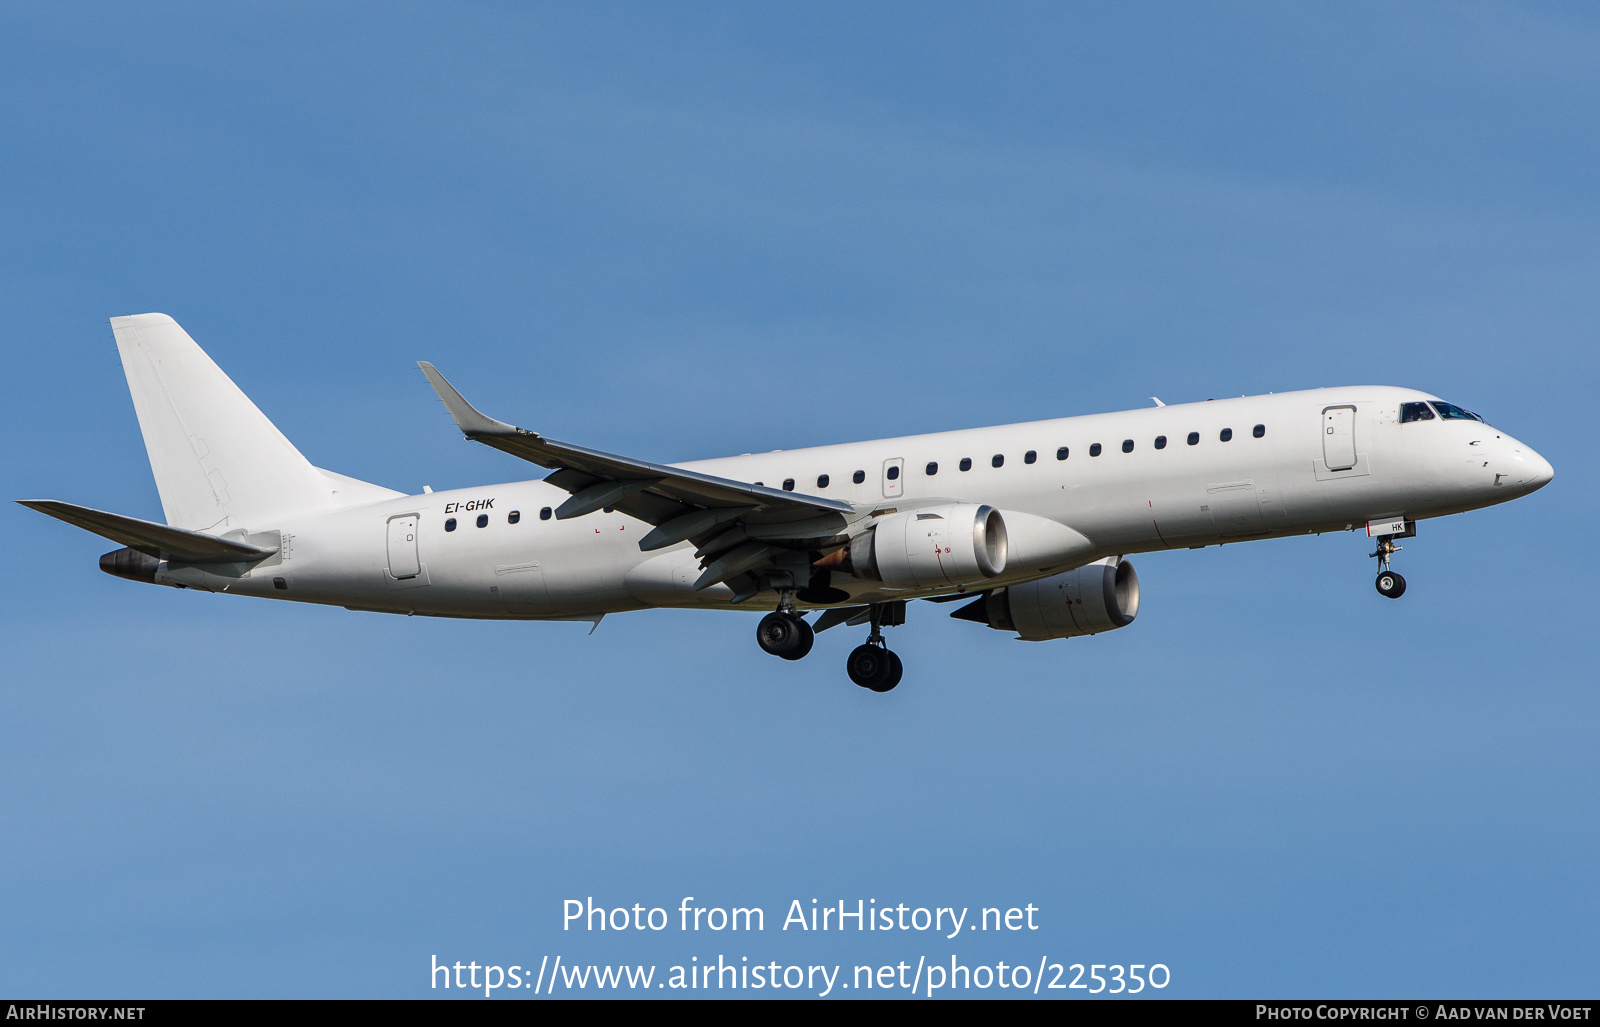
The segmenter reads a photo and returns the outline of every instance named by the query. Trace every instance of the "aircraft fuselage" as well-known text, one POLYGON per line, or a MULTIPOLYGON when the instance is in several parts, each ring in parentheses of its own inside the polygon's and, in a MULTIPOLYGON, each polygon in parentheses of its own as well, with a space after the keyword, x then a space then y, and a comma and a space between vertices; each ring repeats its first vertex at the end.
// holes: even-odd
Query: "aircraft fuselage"
MULTIPOLYGON (((1401 405, 1435 399, 1414 390, 1377 386, 1333 388, 1201 402, 683 463, 673 467, 869 506, 873 515, 951 503, 976 503, 1065 525, 1087 540, 1073 555, 1075 565, 1108 556, 1361 528, 1373 521, 1426 519, 1495 504, 1529 493, 1551 479, 1550 464, 1517 440, 1477 420, 1432 418, 1401 423, 1401 405)), ((415 495, 293 517, 270 527, 281 534, 280 554, 249 569, 162 562, 158 583, 388 612, 480 618, 571 618, 657 606, 770 609, 762 595, 734 607, 728 586, 692 589, 701 564, 688 541, 656 552, 640 552, 639 541, 652 526, 618 511, 599 511, 561 521, 550 514, 570 493, 538 479, 415 495)), ((967 590, 954 588, 892 589, 873 581, 834 576, 858 605, 967 590)), ((968 587, 974 591, 1063 569, 1012 562, 1000 578, 968 587)))

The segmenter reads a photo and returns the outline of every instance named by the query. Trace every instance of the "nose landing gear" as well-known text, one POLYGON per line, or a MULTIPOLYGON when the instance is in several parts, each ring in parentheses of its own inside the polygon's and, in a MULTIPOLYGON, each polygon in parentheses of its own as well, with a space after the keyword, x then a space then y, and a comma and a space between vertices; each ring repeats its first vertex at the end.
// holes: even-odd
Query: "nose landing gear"
POLYGON ((1405 579, 1398 573, 1390 569, 1390 559, 1395 552, 1401 551, 1402 547, 1395 544, 1394 539, 1403 536, 1389 535, 1378 536, 1376 551, 1368 556, 1380 559, 1380 570, 1375 582, 1376 590, 1382 595, 1391 599, 1399 599, 1407 589, 1405 579))

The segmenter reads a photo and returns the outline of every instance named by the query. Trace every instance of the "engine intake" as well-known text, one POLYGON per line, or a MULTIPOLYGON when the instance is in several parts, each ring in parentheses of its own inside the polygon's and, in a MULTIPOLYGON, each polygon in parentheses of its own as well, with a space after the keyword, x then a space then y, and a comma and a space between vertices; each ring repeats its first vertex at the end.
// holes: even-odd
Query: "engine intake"
POLYGON ((1067 572, 995 590, 953 613, 952 617, 983 623, 997 630, 1014 631, 1024 640, 1043 640, 1095 634, 1129 625, 1136 617, 1139 605, 1138 577, 1131 563, 1120 557, 1110 557, 1067 572))
POLYGON ((991 506, 962 504, 907 511, 880 519, 872 529, 852 539, 849 549, 849 569, 855 576, 897 587, 931 587, 972 584, 1000 575, 1005 570, 1007 555, 1007 532, 1002 514, 991 506))

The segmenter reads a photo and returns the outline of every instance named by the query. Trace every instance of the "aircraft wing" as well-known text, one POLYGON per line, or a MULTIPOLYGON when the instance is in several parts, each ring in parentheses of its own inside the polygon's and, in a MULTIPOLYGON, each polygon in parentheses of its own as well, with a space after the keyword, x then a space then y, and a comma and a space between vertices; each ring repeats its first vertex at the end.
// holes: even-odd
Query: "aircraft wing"
POLYGON ((851 503, 770 488, 560 442, 489 417, 476 410, 428 361, 418 363, 465 437, 553 470, 544 480, 573 494, 554 513, 560 519, 581 516, 603 507, 615 508, 657 527, 640 541, 640 549, 650 551, 688 540, 696 541, 706 572, 696 584, 700 589, 765 565, 777 551, 830 541, 859 512, 851 503))
POLYGON ((206 534, 57 501, 17 501, 25 506, 149 555, 187 562, 202 563, 259 561, 276 551, 206 534))

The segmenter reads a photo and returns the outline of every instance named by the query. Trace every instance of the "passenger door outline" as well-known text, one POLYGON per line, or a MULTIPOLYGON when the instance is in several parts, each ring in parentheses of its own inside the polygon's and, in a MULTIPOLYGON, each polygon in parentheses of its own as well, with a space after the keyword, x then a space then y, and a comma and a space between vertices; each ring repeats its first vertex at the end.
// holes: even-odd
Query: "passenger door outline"
POLYGON ((387 547, 389 576, 397 580, 407 580, 417 577, 421 570, 417 538, 419 518, 416 513, 393 516, 387 522, 387 547))
POLYGON ((1325 467, 1332 471, 1347 470, 1356 466, 1357 458, 1354 434, 1356 408, 1352 404, 1326 407, 1322 413, 1322 441, 1325 467))

